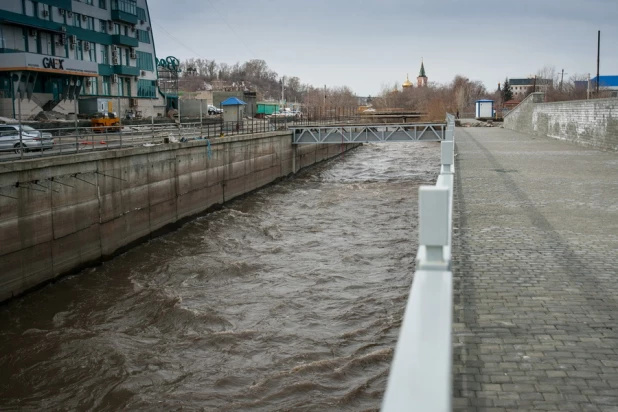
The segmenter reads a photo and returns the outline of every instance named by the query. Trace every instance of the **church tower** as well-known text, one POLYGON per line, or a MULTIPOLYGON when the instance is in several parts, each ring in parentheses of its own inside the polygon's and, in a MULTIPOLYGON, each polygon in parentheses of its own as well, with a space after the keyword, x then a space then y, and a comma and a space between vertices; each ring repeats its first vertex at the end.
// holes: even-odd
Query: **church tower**
POLYGON ((417 78, 417 83, 418 87, 426 87, 427 85, 428 79, 426 75, 423 61, 422 59, 419 75, 417 78))

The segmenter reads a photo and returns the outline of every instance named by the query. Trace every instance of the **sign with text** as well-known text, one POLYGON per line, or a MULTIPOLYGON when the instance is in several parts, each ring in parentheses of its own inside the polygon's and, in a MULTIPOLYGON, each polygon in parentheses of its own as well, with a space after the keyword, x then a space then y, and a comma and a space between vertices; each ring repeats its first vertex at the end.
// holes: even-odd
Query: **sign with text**
POLYGON ((98 64, 95 62, 75 60, 66 58, 29 53, 6 53, 0 61, 0 71, 15 70, 28 70, 41 71, 62 74, 89 76, 98 76, 98 64))

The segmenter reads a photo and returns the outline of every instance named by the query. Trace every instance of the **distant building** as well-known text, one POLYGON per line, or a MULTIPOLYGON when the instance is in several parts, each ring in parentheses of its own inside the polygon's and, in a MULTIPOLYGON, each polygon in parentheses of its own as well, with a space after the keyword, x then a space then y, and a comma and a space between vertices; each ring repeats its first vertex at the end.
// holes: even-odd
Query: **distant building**
POLYGON ((618 97, 618 75, 609 75, 605 76, 594 77, 590 81, 590 87, 591 91, 596 89, 598 81, 599 84, 599 88, 603 90, 609 90, 611 93, 611 97, 618 97))
POLYGON ((546 79, 530 77, 528 78, 513 78, 508 80, 513 94, 513 97, 521 99, 523 97, 528 93, 528 90, 536 86, 536 92, 543 92, 547 90, 554 82, 550 79, 546 79))
POLYGON ((425 87, 427 86, 428 78, 426 75, 423 61, 422 60, 418 78, 417 79, 417 86, 420 87, 425 87))
POLYGON ((63 113, 74 112, 77 98, 86 111, 114 111, 123 116, 126 111, 141 112, 145 116, 164 111, 164 101, 158 90, 154 42, 146 0, 1 0, 0 5, 0 97, 0 116, 18 117, 17 107, 21 106, 22 119, 44 111, 54 110, 63 113))
POLYGON ((414 87, 413 86, 412 82, 410 82, 409 78, 409 74, 406 75, 406 79, 403 83, 402 86, 404 90, 410 88, 414 87))

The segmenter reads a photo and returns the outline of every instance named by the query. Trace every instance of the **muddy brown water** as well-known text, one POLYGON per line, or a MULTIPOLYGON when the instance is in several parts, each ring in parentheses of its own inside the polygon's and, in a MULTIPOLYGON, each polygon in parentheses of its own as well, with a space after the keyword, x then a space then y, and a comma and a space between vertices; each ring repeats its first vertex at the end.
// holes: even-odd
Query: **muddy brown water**
POLYGON ((0 307, 0 410, 63 410, 330 411, 379 410, 401 320, 412 279, 417 242, 417 189, 420 184, 433 184, 439 170, 439 143, 368 145, 225 205, 223 209, 187 223, 180 229, 139 246, 98 267, 68 277, 0 307))

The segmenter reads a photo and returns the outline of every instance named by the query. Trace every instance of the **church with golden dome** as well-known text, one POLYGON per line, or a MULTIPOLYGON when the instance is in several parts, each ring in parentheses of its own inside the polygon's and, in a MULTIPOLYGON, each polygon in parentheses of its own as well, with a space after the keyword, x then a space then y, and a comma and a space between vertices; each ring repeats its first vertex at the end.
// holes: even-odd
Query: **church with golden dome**
MULTIPOLYGON (((419 74, 417 77, 417 87, 426 87, 428 82, 428 78, 425 71, 424 64, 423 60, 422 59, 419 74)), ((403 90, 405 90, 413 88, 413 84, 409 79, 409 74, 407 74, 406 79, 403 83, 402 86, 403 90)))

